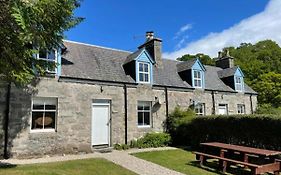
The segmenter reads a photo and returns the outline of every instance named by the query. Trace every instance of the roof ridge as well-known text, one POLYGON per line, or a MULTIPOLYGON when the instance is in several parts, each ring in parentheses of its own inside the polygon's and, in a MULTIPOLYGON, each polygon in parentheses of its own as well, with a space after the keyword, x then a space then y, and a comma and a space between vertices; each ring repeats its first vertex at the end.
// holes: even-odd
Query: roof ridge
POLYGON ((87 46, 100 48, 105 49, 116 51, 125 52, 129 53, 133 53, 134 52, 118 49, 116 49, 108 47, 100 46, 92 44, 85 43, 81 42, 74 41, 63 39, 64 42, 67 42, 77 44, 83 45, 87 46))

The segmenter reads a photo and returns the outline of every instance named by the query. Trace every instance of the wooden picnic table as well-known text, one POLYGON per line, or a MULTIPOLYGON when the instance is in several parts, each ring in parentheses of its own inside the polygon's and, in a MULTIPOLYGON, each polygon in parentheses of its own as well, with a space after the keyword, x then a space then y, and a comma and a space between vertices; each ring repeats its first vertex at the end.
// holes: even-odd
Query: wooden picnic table
POLYGON ((215 147, 220 149, 236 151, 243 153, 257 155, 265 156, 266 157, 280 155, 281 153, 280 151, 275 151, 271 150, 261 149, 249 147, 236 145, 228 144, 217 142, 209 142, 207 143, 200 143, 201 146, 206 146, 215 147))
POLYGON ((222 143, 216 142, 209 142, 207 143, 201 143, 200 146, 205 150, 202 152, 195 152, 195 154, 199 156, 201 166, 206 160, 208 158, 218 159, 223 169, 223 172, 225 172, 227 167, 228 166, 233 163, 236 164, 244 165, 247 169, 248 167, 252 170, 253 174, 261 174, 267 172, 273 172, 278 175, 281 169, 280 164, 280 160, 276 159, 281 153, 280 151, 276 151, 249 147, 229 144, 222 143), (254 158, 260 163, 254 162, 256 163, 249 162, 249 156, 254 158), (236 155, 242 156, 238 160, 236 157, 236 155), (212 150, 219 150, 214 152, 208 148, 212 148, 212 150))

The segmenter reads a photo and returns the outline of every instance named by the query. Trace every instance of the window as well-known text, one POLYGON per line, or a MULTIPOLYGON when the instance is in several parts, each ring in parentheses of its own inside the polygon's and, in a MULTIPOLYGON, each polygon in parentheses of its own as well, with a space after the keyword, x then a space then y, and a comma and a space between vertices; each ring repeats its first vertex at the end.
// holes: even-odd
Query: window
POLYGON ((219 104, 218 113, 220 115, 228 115, 228 108, 227 104, 219 104))
POLYGON ((150 65, 147 63, 140 62, 138 63, 139 65, 139 82, 145 83, 149 83, 150 81, 150 65))
POLYGON ((236 91, 243 91, 243 82, 242 77, 236 76, 235 79, 235 87, 236 91))
POLYGON ((56 125, 57 107, 57 98, 34 98, 32 102, 32 119, 31 130, 46 131, 53 131, 56 129, 56 125))
POLYGON ((194 110, 196 114, 197 115, 201 116, 205 115, 205 104, 203 103, 199 103, 194 106, 194 110))
POLYGON ((38 53, 37 56, 38 59, 46 61, 48 63, 47 70, 46 68, 47 73, 55 74, 56 73, 56 69, 57 55, 57 50, 52 49, 51 51, 48 51, 40 49, 39 51, 39 55, 38 53))
POLYGON ((238 104, 237 106, 237 110, 238 114, 245 114, 246 113, 245 109, 245 105, 243 104, 238 104))
POLYGON ((194 70, 193 73, 193 86, 196 88, 202 88, 202 75, 201 71, 197 70, 194 70))
POLYGON ((138 126, 141 127, 150 127, 151 113, 151 102, 141 101, 139 101, 138 104, 138 126))

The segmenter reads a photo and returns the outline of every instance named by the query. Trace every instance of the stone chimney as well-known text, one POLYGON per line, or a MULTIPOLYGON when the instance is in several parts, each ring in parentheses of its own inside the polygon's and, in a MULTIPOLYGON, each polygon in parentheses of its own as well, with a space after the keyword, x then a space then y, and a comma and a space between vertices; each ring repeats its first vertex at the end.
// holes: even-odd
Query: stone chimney
POLYGON ((224 50, 223 52, 219 51, 221 52, 218 52, 218 57, 215 62, 217 67, 219 67, 223 69, 231 68, 234 67, 234 58, 230 56, 229 51, 230 50, 224 50))
POLYGON ((146 32, 146 42, 140 46, 139 45, 138 49, 145 48, 155 62, 157 67, 161 67, 160 68, 163 66, 162 59, 162 40, 154 37, 154 32, 152 31, 148 31, 150 32, 146 32))

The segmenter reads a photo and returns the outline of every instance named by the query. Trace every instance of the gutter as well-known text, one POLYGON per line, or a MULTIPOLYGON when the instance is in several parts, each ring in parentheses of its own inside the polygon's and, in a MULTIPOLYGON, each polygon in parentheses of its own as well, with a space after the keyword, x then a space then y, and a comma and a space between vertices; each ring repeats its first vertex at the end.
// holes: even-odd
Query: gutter
POLYGON ((11 87, 11 83, 9 83, 7 88, 6 103, 6 108, 4 122, 4 159, 8 159, 9 157, 8 148, 8 144, 9 128, 9 121, 10 105, 10 101, 11 87))
POLYGON ((216 92, 212 91, 212 106, 213 104, 212 110, 212 114, 215 115, 215 99, 214 95, 215 97, 215 93, 216 92))
POLYGON ((127 100, 127 86, 128 85, 124 84, 124 103, 125 117, 125 144, 129 143, 128 142, 128 130, 127 132, 128 128, 128 115, 127 100))
POLYGON ((165 95, 166 109, 166 118, 168 118, 169 112, 169 107, 168 94, 168 90, 166 86, 165 88, 165 95))

